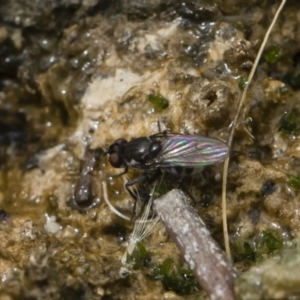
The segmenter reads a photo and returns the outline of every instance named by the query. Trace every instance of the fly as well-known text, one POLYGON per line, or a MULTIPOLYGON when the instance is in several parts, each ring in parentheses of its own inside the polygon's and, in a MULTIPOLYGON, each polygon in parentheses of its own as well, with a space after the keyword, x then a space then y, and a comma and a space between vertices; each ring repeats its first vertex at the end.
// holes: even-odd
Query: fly
POLYGON ((229 155, 229 148, 227 144, 222 141, 215 139, 198 135, 186 135, 168 132, 164 131, 147 137, 141 137, 128 141, 122 138, 115 140, 104 153, 103 155, 109 155, 109 161, 112 167, 117 168, 124 168, 124 172, 119 175, 127 174, 129 166, 143 171, 142 175, 126 183, 125 186, 130 195, 135 199, 138 197, 131 191, 129 187, 138 183, 151 184, 157 180, 162 172, 165 171, 180 176, 186 176, 202 170, 204 166, 210 165, 224 160, 229 155))

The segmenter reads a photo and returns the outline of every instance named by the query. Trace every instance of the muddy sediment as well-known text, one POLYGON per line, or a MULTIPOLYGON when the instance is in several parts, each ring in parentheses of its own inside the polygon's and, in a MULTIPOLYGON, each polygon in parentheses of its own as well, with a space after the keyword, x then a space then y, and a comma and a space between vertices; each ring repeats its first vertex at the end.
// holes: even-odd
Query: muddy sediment
MULTIPOLYGON (((184 134, 199 134, 227 141, 231 123, 235 115, 239 98, 261 42, 279 3, 267 1, 216 1, 215 5, 202 1, 124 1, 120 4, 116 1, 16 1, 11 0, 0 4, 0 191, 0 291, 1 299, 200 299, 206 297, 187 271, 188 267, 160 223, 139 249, 141 255, 145 248, 148 254, 125 274, 121 260, 133 226, 131 222, 116 216, 104 202, 102 181, 106 181, 109 201, 122 213, 131 218, 134 202, 124 188, 125 177, 112 177, 121 171, 111 167, 102 153, 115 139, 147 136, 158 132, 157 121, 167 130, 184 134), (169 266, 169 274, 161 274, 162 266, 169 266)), ((249 91, 231 150, 227 190, 229 231, 234 263, 240 274, 236 282, 236 291, 238 299, 291 299, 300 295, 297 266, 298 262, 300 165, 299 147, 300 119, 299 93, 300 83, 299 75, 300 27, 298 1, 290 1, 283 11, 271 35, 249 91)), ((219 245, 223 248, 221 209, 221 184, 222 164, 206 167, 201 174, 183 180, 182 187, 190 193, 191 201, 219 245)), ((175 179, 166 177, 162 189, 175 179)), ((138 172, 130 170, 129 179, 138 176, 138 172)))

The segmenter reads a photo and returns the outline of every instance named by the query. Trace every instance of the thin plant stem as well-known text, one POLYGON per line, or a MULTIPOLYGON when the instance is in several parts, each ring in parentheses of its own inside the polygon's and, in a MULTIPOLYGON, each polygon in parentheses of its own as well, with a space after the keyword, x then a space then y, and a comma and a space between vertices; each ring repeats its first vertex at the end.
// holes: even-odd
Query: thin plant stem
POLYGON ((103 197, 110 210, 114 213, 121 218, 126 219, 124 220, 130 221, 130 218, 126 216, 120 212, 113 206, 109 200, 107 192, 107 183, 104 181, 102 181, 103 197))
MULTIPOLYGON (((245 88, 241 96, 239 103, 238 109, 234 119, 232 123, 231 130, 229 137, 228 144, 231 149, 233 140, 235 130, 240 113, 245 101, 247 92, 255 72, 257 68, 258 63, 266 44, 272 30, 285 4, 286 0, 282 0, 280 5, 276 12, 271 24, 268 29, 266 33, 260 48, 248 77, 247 83, 245 88)), ((224 163, 223 173, 222 190, 222 212, 223 228, 223 232, 225 248, 226 253, 229 259, 231 259, 231 252, 229 242, 228 230, 227 219, 227 215, 226 194, 227 178, 229 162, 229 156, 224 163)))

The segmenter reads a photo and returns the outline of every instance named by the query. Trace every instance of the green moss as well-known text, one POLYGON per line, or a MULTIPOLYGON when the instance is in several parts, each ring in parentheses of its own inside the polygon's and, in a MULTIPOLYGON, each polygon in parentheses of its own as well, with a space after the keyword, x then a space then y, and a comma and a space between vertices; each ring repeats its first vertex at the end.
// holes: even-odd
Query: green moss
POLYGON ((234 243, 235 261, 244 261, 252 263, 252 262, 256 261, 257 255, 257 254, 256 250, 254 246, 250 244, 250 242, 242 240, 243 239, 237 238, 234 243))
POLYGON ((152 280, 159 280, 163 283, 166 290, 170 290, 174 291, 178 294, 182 295, 186 295, 191 294, 199 290, 199 288, 192 271, 184 267, 176 266, 170 258, 167 258, 160 264, 153 268, 152 273, 148 276, 152 280))
POLYGON ((289 112, 286 111, 281 118, 279 122, 279 130, 289 134, 298 134, 300 129, 300 115, 298 110, 294 109, 293 109, 289 112))
POLYGON ((145 262, 151 259, 143 243, 139 242, 138 242, 134 250, 131 255, 127 255, 126 263, 131 265, 134 270, 136 270, 141 269, 144 265, 145 267, 145 262))
POLYGON ((264 230, 261 236, 258 236, 253 239, 244 240, 240 238, 236 238, 234 242, 234 253, 235 261, 243 261, 247 264, 251 264, 255 262, 261 261, 265 255, 269 255, 273 253, 273 252, 282 248, 283 244, 282 238, 278 232, 271 230, 264 230))
POLYGON ((258 248, 258 253, 261 254, 270 254, 276 250, 280 249, 282 247, 283 243, 282 239, 278 233, 279 232, 266 230, 266 231, 263 232, 262 240, 259 244, 257 248, 258 248))
POLYGON ((242 76, 240 79, 239 84, 238 82, 238 86, 240 90, 244 90, 248 84, 248 80, 247 82, 248 78, 246 76, 242 76))
POLYGON ((157 94, 149 94, 148 96, 148 100, 154 107, 155 111, 160 112, 165 109, 168 108, 169 104, 169 101, 164 97, 160 94, 159 93, 157 94))
POLYGON ((287 174, 288 181, 288 185, 294 188, 294 189, 299 190, 300 188, 300 178, 299 176, 295 176, 291 174, 287 174))
POLYGON ((281 55, 280 52, 281 47, 278 46, 274 46, 265 53, 264 57, 265 61, 269 64, 273 64, 277 62, 281 55))

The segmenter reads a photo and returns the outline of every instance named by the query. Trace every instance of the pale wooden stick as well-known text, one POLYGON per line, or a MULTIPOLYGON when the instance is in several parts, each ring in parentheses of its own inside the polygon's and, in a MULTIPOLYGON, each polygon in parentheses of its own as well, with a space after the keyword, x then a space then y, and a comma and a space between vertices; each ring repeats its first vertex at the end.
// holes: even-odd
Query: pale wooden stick
POLYGON ((187 202, 184 193, 178 189, 174 189, 165 195, 155 200, 153 206, 155 211, 161 219, 170 235, 197 278, 199 283, 206 292, 211 300, 230 300, 235 299, 233 285, 234 285, 235 271, 233 267, 223 252, 211 236, 204 223, 201 219, 187 202))

